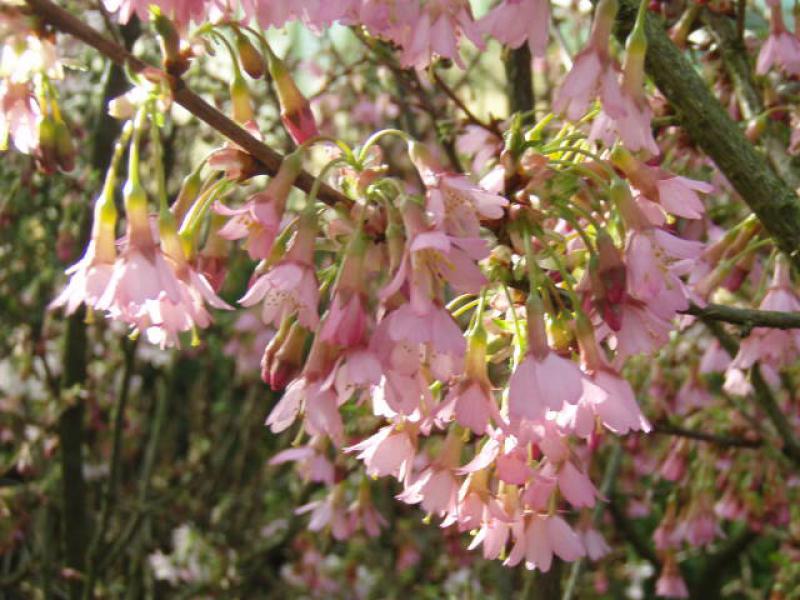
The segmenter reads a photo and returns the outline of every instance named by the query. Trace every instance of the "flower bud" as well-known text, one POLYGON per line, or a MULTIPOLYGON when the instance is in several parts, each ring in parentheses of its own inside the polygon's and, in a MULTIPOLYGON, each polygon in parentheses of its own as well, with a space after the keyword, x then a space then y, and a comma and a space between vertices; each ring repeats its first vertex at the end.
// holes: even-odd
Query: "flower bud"
POLYGON ((241 74, 236 74, 230 86, 230 91, 232 106, 232 112, 233 120, 241 124, 254 120, 254 112, 251 98, 247 84, 241 74))
POLYGON ((181 223, 195 199, 199 196, 202 186, 202 180, 200 176, 200 169, 197 169, 185 177, 183 181, 175 202, 171 205, 171 210, 175 216, 177 222, 181 223))
POLYGON ((162 60, 165 70, 172 75, 179 76, 183 74, 189 67, 188 61, 185 55, 181 52, 180 45, 180 37, 172 22, 163 15, 158 7, 151 6, 152 22, 158 34, 163 58, 162 60))
POLYGON ((75 165, 75 149, 71 134, 66 124, 63 120, 59 119, 55 121, 54 137, 55 135, 55 153, 57 162, 62 171, 68 172, 72 171, 75 165))
POLYGON ((57 169, 57 158, 56 125, 52 117, 46 115, 40 120, 38 129, 39 147, 38 155, 40 168, 47 174, 53 174, 57 169))
POLYGON ((288 132, 296 144, 301 144, 307 140, 319 135, 309 103, 297 87, 283 62, 270 51, 268 57, 268 66, 270 74, 274 81, 281 108, 281 119, 288 132))
MULTIPOLYGON (((262 369, 262 380, 270 386, 273 391, 282 390, 300 371, 303 365, 304 351, 308 331, 295 321, 284 335, 280 332, 270 341, 265 350, 261 365, 262 369)), ((282 323, 281 330, 285 327, 282 323)))
POLYGON ((259 79, 264 75, 265 69, 265 62, 261 54, 244 34, 238 33, 236 37, 236 47, 240 60, 242 66, 249 76, 255 79, 259 79))
POLYGON ((627 226, 637 230, 644 230, 649 228, 649 223, 647 218, 636 203, 631 193, 629 186, 624 181, 617 179, 612 184, 609 191, 610 198, 623 218, 627 226))

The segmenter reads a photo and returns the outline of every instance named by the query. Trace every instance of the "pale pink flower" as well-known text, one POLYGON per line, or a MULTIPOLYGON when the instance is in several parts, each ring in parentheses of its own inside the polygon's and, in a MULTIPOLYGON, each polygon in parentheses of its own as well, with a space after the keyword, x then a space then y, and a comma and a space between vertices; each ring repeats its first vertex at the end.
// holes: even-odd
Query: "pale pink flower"
POLYGON ((527 447, 516 445, 496 455, 495 460, 496 475, 499 480, 506 483, 514 485, 525 485, 535 472, 533 470, 529 464, 527 447))
POLYGON ((442 281, 446 281, 457 291, 463 293, 478 293, 487 280, 476 263, 487 256, 489 252, 486 242, 480 238, 452 237, 440 230, 429 228, 422 208, 408 201, 403 208, 403 217, 407 238, 400 264, 393 278, 380 293, 380 298, 385 301, 401 290, 406 290, 416 315, 427 315, 432 309, 432 305, 440 301, 442 281))
POLYGON ((311 513, 308 530, 317 532, 329 527, 334 538, 341 541, 349 538, 354 530, 352 521, 349 517, 346 506, 343 501, 343 492, 341 486, 335 486, 323 499, 310 502, 295 509, 295 514, 311 513))
POLYGON ((261 316, 265 324, 280 325, 283 319, 295 313, 301 325, 313 330, 319 325, 318 303, 319 299, 318 286, 313 260, 315 230, 313 226, 301 224, 296 235, 292 246, 283 259, 256 280, 239 302, 246 307, 263 302, 261 316))
POLYGON ((512 48, 518 48, 527 42, 533 56, 543 56, 547 47, 550 17, 548 0, 501 0, 501 2, 482 18, 479 25, 485 32, 512 48))
POLYGON ((416 453, 416 433, 409 425, 400 430, 396 429, 392 424, 382 428, 375 434, 361 442, 344 449, 348 453, 358 452, 357 458, 363 461, 368 475, 376 477, 392 476, 400 480, 405 479, 410 472, 416 453))
MULTIPOLYGON (((463 132, 457 137, 455 143, 457 151, 461 154, 467 155, 472 157, 472 170, 477 173, 481 171, 493 157, 497 156, 502 148, 502 140, 493 133, 485 128, 478 125, 469 124, 464 127, 463 132)), ((485 187, 481 181, 480 187, 487 191, 496 191, 485 187)))
POLYGON ((395 342, 402 341, 412 344, 427 344, 438 353, 459 356, 463 356, 466 344, 461 331, 457 324, 444 307, 431 305, 427 312, 417 313, 411 304, 404 304, 388 316, 389 322, 389 335, 395 342))
POLYGON ((65 272, 71 277, 65 289, 50 303, 50 308, 65 307, 66 314, 72 314, 82 302, 90 308, 94 308, 102 297, 111 279, 117 254, 115 242, 116 210, 112 193, 114 176, 110 173, 111 187, 107 178, 106 187, 95 203, 91 238, 83 257, 65 272))
MULTIPOLYGON (((758 361, 779 369, 793 362, 800 351, 800 331, 793 329, 783 330, 775 328, 756 327, 741 344, 738 352, 728 369, 747 370, 758 361)), ((800 311, 800 300, 795 292, 791 279, 790 268, 783 256, 776 260, 774 273, 770 286, 759 307, 762 310, 796 313, 800 311)))
POLYGON ((491 416, 497 421, 499 417, 499 412, 495 401, 487 387, 476 380, 468 380, 453 387, 448 394, 448 400, 454 403, 453 409, 456 422, 465 427, 469 427, 477 436, 485 433, 491 416))
MULTIPOLYGON (((658 204, 663 212, 690 219, 701 219, 706 211, 698 193, 708 194, 716 190, 712 184, 672 174, 661 168, 648 165, 636 159, 628 153, 616 148, 612 154, 612 159, 615 165, 622 169, 630 182, 648 201, 658 204)), ((653 219, 648 211, 644 213, 650 218, 652 226, 660 226, 664 224, 664 217, 653 219)))
POLYGON ((629 383, 615 372, 611 367, 607 365, 587 374, 583 381, 583 391, 580 399, 574 408, 566 406, 558 418, 559 424, 570 427, 578 436, 586 438, 594 432, 596 419, 606 428, 618 435, 624 435, 631 431, 650 431, 650 425, 641 412, 629 383))
POLYGON ((232 209, 219 203, 215 204, 214 209, 217 213, 231 218, 227 222, 218 232, 219 237, 229 240, 236 240, 246 238, 245 248, 252 259, 257 260, 263 259, 268 257, 274 241, 279 231, 281 216, 279 212, 283 208, 276 206, 272 198, 265 191, 252 196, 243 207, 232 209))
POLYGON ((373 503, 369 492, 369 488, 366 483, 362 483, 359 489, 358 497, 351 505, 348 509, 348 515, 350 519, 350 526, 353 531, 358 531, 361 527, 369 537, 377 537, 380 533, 381 527, 385 527, 389 524, 376 508, 373 503))
POLYGON ((586 551, 580 538, 562 518, 556 515, 548 516, 535 514, 513 525, 515 543, 504 565, 513 566, 518 564, 524 559, 527 568, 547 572, 552 566, 553 554, 566 561, 573 561, 585 555, 586 551))
POLYGON ((548 351, 543 358, 539 359, 529 352, 515 370, 509 381, 509 414, 513 417, 535 420, 543 418, 547 410, 559 411, 564 404, 575 404, 580 397, 582 388, 582 377, 578 366, 573 362, 558 355, 552 351, 548 351))
POLYGON ((572 462, 566 461, 558 471, 557 480, 559 489, 566 500, 575 508, 588 507, 594 506, 596 497, 598 492, 586 473, 576 468, 572 462))

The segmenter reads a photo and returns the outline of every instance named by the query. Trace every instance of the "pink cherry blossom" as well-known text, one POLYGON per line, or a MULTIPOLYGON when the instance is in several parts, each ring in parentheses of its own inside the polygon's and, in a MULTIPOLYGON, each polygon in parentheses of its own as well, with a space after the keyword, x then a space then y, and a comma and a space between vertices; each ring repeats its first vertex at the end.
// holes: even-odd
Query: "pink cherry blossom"
POLYGON ((375 477, 392 476, 401 480, 405 479, 409 474, 416 452, 416 434, 408 427, 398 431, 392 424, 382 428, 375 434, 361 442, 345 449, 346 452, 358 452, 357 458, 364 462, 368 474, 375 477))
POLYGON ((509 412, 512 417, 523 418, 535 420, 543 417, 548 409, 558 411, 565 403, 575 404, 581 395, 582 383, 582 374, 575 363, 558 355, 550 350, 541 360, 529 353, 516 368, 509 382, 509 412))
POLYGON ((262 302, 262 319, 264 323, 278 326, 285 317, 295 314, 302 325, 310 329, 316 328, 319 322, 318 305, 318 285, 313 263, 314 229, 301 225, 295 237, 294 243, 286 256, 266 273, 257 278, 239 302, 246 307, 262 302))

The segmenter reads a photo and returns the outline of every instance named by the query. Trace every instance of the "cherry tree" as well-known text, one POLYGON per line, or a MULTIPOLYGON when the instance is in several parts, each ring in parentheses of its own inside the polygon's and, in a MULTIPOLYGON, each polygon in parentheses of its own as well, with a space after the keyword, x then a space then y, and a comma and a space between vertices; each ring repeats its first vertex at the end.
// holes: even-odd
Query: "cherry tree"
MULTIPOLYGON (((426 0, 103 0, 96 2, 6 1, 0 10, 0 146, 9 153, 8 180, 42 202, 58 203, 56 184, 69 191, 59 206, 85 223, 41 241, 69 264, 63 277, 51 275, 29 344, 51 408, 21 411, 30 389, 7 407, 26 418, 0 426, 9 447, 9 472, 55 499, 50 480, 60 482, 60 506, 14 494, 3 557, 15 585, 39 569, 41 584, 20 584, 23 592, 102 598, 138 575, 172 592, 259 595, 259 583, 244 576, 246 558, 203 537, 202 525, 174 527, 170 554, 147 511, 169 403, 231 411, 239 395, 268 445, 268 476, 246 493, 259 497, 279 477, 304 493, 283 495, 258 535, 268 539, 281 530, 284 558, 271 562, 282 587, 321 597, 373 597, 370 579, 439 560, 466 580, 431 578, 432 593, 558 597, 793 597, 800 583, 800 410, 795 383, 800 348, 800 300, 794 280, 800 261, 797 77, 800 72, 800 40, 782 3, 603 0, 589 2, 426 0), (204 357, 206 388, 171 385, 149 413, 130 403, 147 390, 146 375, 184 357, 204 357), (396 565, 352 564, 352 573, 331 566, 339 548, 363 543, 391 549, 396 565), (123 495, 135 464, 144 469, 129 532, 123 495), (63 539, 59 550, 46 551, 32 541, 38 535, 63 539), (155 440, 141 452, 125 451, 139 432, 155 440), (448 550, 425 560, 422 538, 448 550), (95 399, 118 386, 113 406, 95 399), (23 521, 31 513, 45 515, 39 527, 23 521), (52 358, 60 335, 64 358, 52 358)), ((207 454, 215 469, 246 468, 236 446, 213 449, 213 442, 188 457, 170 485, 206 479, 195 457, 207 454)), ((8 273, 25 272, 24 240, 2 251, 20 254, 8 273)), ((9 274, 2 293, 15 294, 9 274)), ((233 487, 227 503, 245 497, 233 487)))

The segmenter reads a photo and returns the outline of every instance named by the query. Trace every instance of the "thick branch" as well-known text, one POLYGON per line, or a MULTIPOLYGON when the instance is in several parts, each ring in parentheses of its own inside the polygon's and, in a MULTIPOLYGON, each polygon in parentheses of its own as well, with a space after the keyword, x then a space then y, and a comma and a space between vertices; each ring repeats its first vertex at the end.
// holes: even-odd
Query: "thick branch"
MULTIPOLYGON (((240 126, 189 89, 182 80, 165 74, 172 84, 173 97, 175 102, 250 154, 262 164, 266 174, 273 175, 277 173, 283 158, 281 154, 259 141, 240 126)), ((117 64, 126 65, 134 72, 139 72, 152 67, 129 52, 123 47, 108 39, 76 17, 49 0, 25 0, 37 15, 58 30, 71 35, 91 46, 117 64)), ((318 198, 329 204, 349 202, 345 196, 333 188, 323 183, 319 191, 318 198)), ((303 171, 295 182, 296 187, 306 192, 310 191, 315 179, 310 173, 303 171)))
MULTIPOLYGON (((664 30, 663 20, 650 13, 647 20, 648 49, 646 65, 649 73, 662 93, 679 115, 683 127, 702 150, 709 155, 762 223, 781 250, 789 256, 796 267, 800 268, 800 206, 796 192, 772 170, 766 160, 753 146, 710 91, 708 86, 691 64, 671 41, 664 30)), ((619 37, 624 37, 632 28, 639 2, 632 0, 621 0, 619 37)))
MULTIPOLYGON (((737 30, 736 21, 732 18, 705 8, 702 12, 702 21, 708 27, 717 43, 722 61, 735 89, 742 114, 747 121, 757 117, 765 110, 760 95, 752 76, 752 67, 743 41, 737 30)), ((770 164, 785 182, 795 190, 800 185, 800 176, 791 158, 786 151, 786 144, 777 131, 779 124, 770 122, 760 138, 770 164)))
MULTIPOLYGON (((531 53, 526 43, 516 49, 505 48, 503 58, 507 82, 509 107, 511 113, 532 111, 535 107, 535 102, 531 64, 531 53)), ((529 117, 528 121, 534 120, 529 117)))
POLYGON ((789 329, 800 328, 800 313, 747 309, 743 309, 717 304, 707 304, 704 308, 693 304, 683 313, 702 318, 704 320, 711 320, 752 327, 764 327, 782 329, 789 329))

